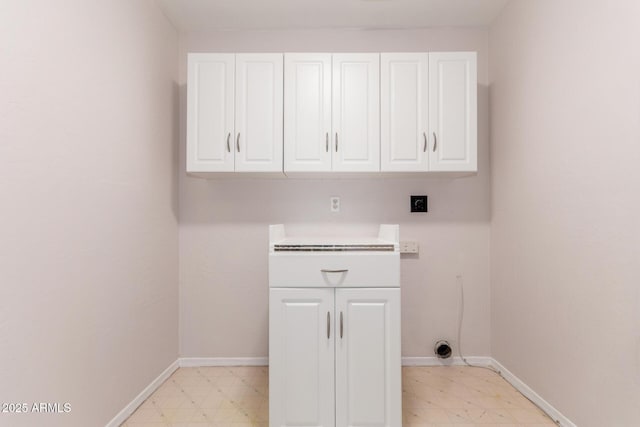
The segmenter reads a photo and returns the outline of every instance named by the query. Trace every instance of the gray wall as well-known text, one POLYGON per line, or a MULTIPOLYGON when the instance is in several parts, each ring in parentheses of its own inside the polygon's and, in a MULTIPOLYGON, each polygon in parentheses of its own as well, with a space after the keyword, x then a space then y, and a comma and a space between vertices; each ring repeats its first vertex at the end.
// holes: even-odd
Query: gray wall
POLYGON ((511 2, 490 31, 491 74, 492 189, 493 193, 491 243, 492 355, 534 390, 581 427, 640 426, 640 298, 639 289, 640 129, 640 2, 634 1, 537 0, 511 2))
POLYGON ((477 50, 479 59, 479 172, 477 176, 454 180, 450 179, 272 180, 203 180, 185 175, 183 156, 180 166, 180 237, 181 355, 187 357, 263 357, 268 355, 268 291, 267 272, 268 224, 283 223, 301 234, 320 226, 334 232, 376 234, 379 223, 399 223, 402 239, 419 241, 421 255, 402 259, 402 352, 404 356, 433 356, 433 343, 441 337, 455 341, 459 291, 455 276, 462 273, 467 291, 463 349, 467 355, 489 356, 489 231, 490 211, 488 132, 488 33, 486 29, 435 30, 379 30, 233 31, 182 35, 180 42, 180 74, 182 115, 181 156, 184 152, 185 89, 186 85, 186 53, 191 52, 357 52, 477 50), (429 194, 430 211, 426 216, 408 213, 410 194, 429 194), (328 199, 334 195, 341 196, 341 213, 331 214, 328 199))
POLYGON ((178 330, 177 134, 178 130, 177 71, 178 35, 152 0, 91 2, 72 0, 58 2, 27 0, 2 3, 0 18, 0 283, 0 402, 71 403, 70 414, 0 414, 0 424, 15 426, 104 426, 178 357, 178 330))

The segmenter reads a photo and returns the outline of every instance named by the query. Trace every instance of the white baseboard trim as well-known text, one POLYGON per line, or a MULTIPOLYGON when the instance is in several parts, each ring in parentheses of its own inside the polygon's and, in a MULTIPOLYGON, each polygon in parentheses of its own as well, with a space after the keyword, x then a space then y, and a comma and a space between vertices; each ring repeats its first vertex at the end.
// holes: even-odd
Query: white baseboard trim
MULTIPOLYGON (((461 358, 455 357, 448 359, 442 359, 435 357, 402 357, 402 365, 405 366, 464 366, 465 364, 461 358)), ((464 358, 471 364, 485 367, 492 366, 493 359, 489 357, 474 356, 464 358)))
POLYGON ((504 378, 515 388, 526 397, 538 406, 561 427, 575 427, 577 426, 559 411, 535 392, 526 384, 512 373, 496 360, 492 358, 492 366, 499 371, 504 378))
POLYGON ((107 423, 105 427, 118 427, 157 389, 159 388, 161 384, 169 378, 174 371, 178 369, 179 365, 177 359, 168 367, 139 394, 115 416, 112 420, 107 423))
POLYGON ((186 357, 182 358, 179 358, 177 362, 180 367, 221 366, 268 366, 268 357, 237 357, 233 358, 231 357, 227 358, 207 357, 186 357))

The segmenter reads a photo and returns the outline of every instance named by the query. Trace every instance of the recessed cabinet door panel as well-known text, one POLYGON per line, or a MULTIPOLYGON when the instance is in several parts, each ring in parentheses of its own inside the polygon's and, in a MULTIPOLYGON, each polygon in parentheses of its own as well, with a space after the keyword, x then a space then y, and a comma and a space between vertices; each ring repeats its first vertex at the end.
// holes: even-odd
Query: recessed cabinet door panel
POLYGON ((283 122, 283 54, 237 54, 236 59, 236 105, 235 170, 239 172, 276 172, 282 170, 283 122))
POLYGON ((400 288, 383 288, 379 289, 336 289, 336 316, 338 325, 336 339, 336 426, 341 427, 397 427, 402 425, 401 391, 400 326, 400 288))
POLYGON ((429 161, 431 171, 477 171, 477 77, 476 54, 472 52, 450 52, 446 53, 429 53, 430 104, 429 108, 431 133, 429 161))
POLYGON ((380 171, 380 150, 379 67, 379 54, 333 54, 333 95, 332 99, 333 129, 332 135, 333 141, 333 171, 380 171))
POLYGON ((381 58, 381 171, 390 171, 423 172, 428 170, 426 143, 428 112, 428 53, 382 53, 381 58))
POLYGON ((234 74, 235 54, 188 54, 188 95, 187 118, 187 172, 201 172, 234 171, 234 154, 230 147, 234 132, 234 74))
POLYGON ((322 53, 300 54, 285 54, 285 128, 284 132, 285 160, 285 172, 331 171, 331 153, 329 143, 329 138, 331 131, 331 55, 322 53))
POLYGON ((269 417, 271 426, 286 427, 312 426, 317 427, 333 427, 335 422, 334 379, 334 335, 336 331, 334 315, 334 289, 313 289, 271 288, 270 292, 269 353, 269 376, 270 386, 269 417))

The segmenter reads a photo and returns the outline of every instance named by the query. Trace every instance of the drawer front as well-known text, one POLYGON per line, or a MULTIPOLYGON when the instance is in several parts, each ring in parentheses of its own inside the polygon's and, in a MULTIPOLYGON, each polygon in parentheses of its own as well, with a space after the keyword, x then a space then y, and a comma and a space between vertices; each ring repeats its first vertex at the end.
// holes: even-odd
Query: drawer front
POLYGON ((400 287, 400 258, 398 253, 350 253, 346 254, 290 253, 271 253, 269 257, 269 287, 400 287))

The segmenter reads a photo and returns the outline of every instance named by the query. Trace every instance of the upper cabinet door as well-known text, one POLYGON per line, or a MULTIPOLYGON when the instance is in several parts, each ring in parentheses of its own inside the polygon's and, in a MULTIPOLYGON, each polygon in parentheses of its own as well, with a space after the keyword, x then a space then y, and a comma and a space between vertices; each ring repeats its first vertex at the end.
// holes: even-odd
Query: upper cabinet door
POLYGON ((476 53, 472 52, 451 52, 449 53, 429 53, 429 104, 430 118, 429 122, 431 130, 429 149, 429 163, 431 171, 477 171, 477 76, 476 53))
POLYGON ((428 170, 427 136, 429 131, 428 126, 428 61, 429 57, 427 53, 382 53, 381 58, 381 171, 423 172, 428 170))
POLYGON ((235 54, 220 54, 194 53, 188 55, 188 90, 187 113, 187 172, 221 172, 234 170, 234 159, 232 141, 234 134, 234 72, 235 54))
POLYGON ((242 172, 282 172, 283 146, 283 54, 236 54, 236 80, 235 151, 235 171, 242 172))
POLYGON ((331 146, 330 142, 331 128, 331 54, 313 53, 286 53, 285 57, 284 108, 284 168, 285 172, 298 172, 331 171, 331 146))
POLYGON ((402 426, 401 383, 401 358, 400 339, 401 335, 400 312, 400 288, 352 289, 336 289, 335 303, 336 313, 336 426, 365 427, 363 426, 397 427, 402 426))
POLYGON ((379 53, 366 54, 333 54, 333 75, 332 119, 333 131, 331 137, 332 142, 333 170, 355 172, 380 171, 380 115, 379 92, 379 53))

